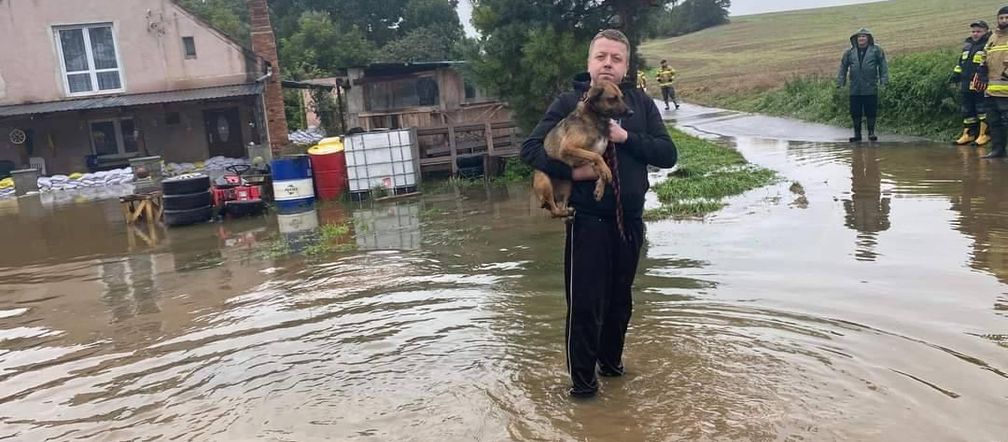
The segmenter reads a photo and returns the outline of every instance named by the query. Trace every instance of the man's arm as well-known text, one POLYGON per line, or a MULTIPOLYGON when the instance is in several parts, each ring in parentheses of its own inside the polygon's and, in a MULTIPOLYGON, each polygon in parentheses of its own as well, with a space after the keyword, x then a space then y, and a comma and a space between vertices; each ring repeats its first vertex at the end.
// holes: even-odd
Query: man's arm
POLYGON ((547 134, 565 117, 573 110, 567 109, 562 96, 552 102, 544 116, 522 145, 520 156, 522 161, 554 178, 570 180, 572 176, 572 170, 567 164, 549 157, 546 153, 544 145, 544 140, 547 134))
POLYGON ((883 49, 879 46, 879 68, 880 84, 884 86, 887 85, 889 79, 888 72, 888 68, 885 53, 883 49))
POLYGON ((846 84, 847 74, 849 66, 849 60, 848 53, 850 50, 848 49, 843 52, 837 77, 836 84, 838 88, 842 87, 846 84))
POLYGON ((677 150, 669 135, 668 131, 654 102, 650 97, 646 97, 646 104, 641 111, 645 112, 645 117, 647 122, 646 133, 627 132, 627 141, 617 147, 625 150, 631 155, 648 164, 663 168, 673 167, 677 161, 677 150))

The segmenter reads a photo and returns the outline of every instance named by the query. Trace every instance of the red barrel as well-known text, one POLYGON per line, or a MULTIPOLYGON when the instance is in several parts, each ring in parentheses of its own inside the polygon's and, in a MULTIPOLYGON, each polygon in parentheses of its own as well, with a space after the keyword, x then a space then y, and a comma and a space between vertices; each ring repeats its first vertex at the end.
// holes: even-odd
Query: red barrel
POLYGON ((341 137, 333 137, 321 140, 318 145, 307 150, 310 157, 317 197, 321 199, 339 199, 348 187, 347 171, 345 153, 341 137))

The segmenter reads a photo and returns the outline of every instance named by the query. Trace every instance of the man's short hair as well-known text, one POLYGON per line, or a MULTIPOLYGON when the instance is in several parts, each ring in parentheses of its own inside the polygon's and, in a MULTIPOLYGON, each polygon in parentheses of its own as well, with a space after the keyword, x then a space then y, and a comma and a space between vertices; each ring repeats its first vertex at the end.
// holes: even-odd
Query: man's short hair
POLYGON ((591 41, 589 48, 592 48, 596 40, 602 39, 603 38, 623 43, 627 48, 628 53, 630 49, 630 43, 628 39, 625 34, 620 31, 616 29, 606 29, 599 32, 595 35, 591 41))

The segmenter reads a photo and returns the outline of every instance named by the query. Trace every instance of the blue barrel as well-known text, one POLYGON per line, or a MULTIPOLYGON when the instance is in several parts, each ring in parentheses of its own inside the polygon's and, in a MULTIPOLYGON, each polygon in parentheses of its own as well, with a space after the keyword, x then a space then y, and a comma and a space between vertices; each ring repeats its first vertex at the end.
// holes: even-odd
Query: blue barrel
POLYGON ((315 196, 309 155, 296 155, 282 157, 271 162, 274 198, 278 211, 282 213, 292 213, 310 209, 314 207, 315 196))

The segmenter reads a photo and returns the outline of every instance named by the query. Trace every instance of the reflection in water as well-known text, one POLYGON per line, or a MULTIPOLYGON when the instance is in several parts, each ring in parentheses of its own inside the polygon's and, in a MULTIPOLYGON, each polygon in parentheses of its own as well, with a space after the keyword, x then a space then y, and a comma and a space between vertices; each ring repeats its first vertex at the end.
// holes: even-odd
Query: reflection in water
POLYGON ((353 217, 357 243, 359 250, 415 250, 419 248, 422 240, 420 220, 421 205, 419 201, 406 201, 384 204, 376 204, 369 208, 359 208, 353 211, 353 217))
POLYGON ((890 226, 890 197, 882 196, 878 149, 870 148, 856 148, 852 149, 851 170, 851 197, 842 202, 846 213, 845 220, 845 226, 857 231, 855 256, 858 261, 874 261, 877 256, 876 249, 878 233, 888 230, 890 226))
POLYGON ((151 255, 141 254, 119 259, 106 259, 101 263, 99 272, 101 282, 106 286, 102 298, 111 314, 113 322, 121 322, 135 316, 156 313, 160 311, 156 301, 153 260, 151 255))

